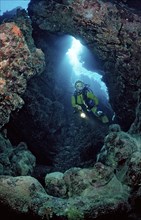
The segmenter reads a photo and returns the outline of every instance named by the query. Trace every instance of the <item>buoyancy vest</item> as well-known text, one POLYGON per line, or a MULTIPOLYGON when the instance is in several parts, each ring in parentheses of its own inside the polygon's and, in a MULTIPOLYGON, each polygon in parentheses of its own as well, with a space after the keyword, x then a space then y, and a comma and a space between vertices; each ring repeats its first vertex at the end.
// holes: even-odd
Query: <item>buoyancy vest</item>
MULTIPOLYGON (((88 99, 87 93, 89 92, 93 93, 93 91, 91 89, 86 86, 85 86, 82 91, 81 93, 84 101, 85 103, 88 107, 88 109, 90 109, 94 107, 95 105, 95 104, 94 100, 93 100, 89 98, 88 99)), ((75 90, 74 95, 76 104, 78 104, 77 101, 77 96, 80 94, 76 91, 75 90)))

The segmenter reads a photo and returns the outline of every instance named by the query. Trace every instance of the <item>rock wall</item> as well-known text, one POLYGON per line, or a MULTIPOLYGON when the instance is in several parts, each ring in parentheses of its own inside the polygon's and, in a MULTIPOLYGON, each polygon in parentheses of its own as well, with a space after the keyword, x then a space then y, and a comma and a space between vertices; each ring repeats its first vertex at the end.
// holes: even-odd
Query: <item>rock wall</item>
MULTIPOLYGON (((39 49, 35 48, 35 47, 32 41, 32 47, 28 45, 23 33, 21 29, 26 30, 32 29, 30 24, 26 25, 23 18, 23 21, 22 18, 19 26, 14 22, 10 22, 4 23, 0 25, 0 48, 1 46, 0 55, 0 128, 2 128, 9 120, 11 112, 22 108, 24 101, 21 96, 25 92, 28 80, 35 75, 41 73, 44 69, 45 65, 44 56, 43 52, 39 49)), ((29 32, 28 39, 32 39, 31 33, 33 32, 29 32)), ((27 41, 30 42, 30 40, 27 41)))

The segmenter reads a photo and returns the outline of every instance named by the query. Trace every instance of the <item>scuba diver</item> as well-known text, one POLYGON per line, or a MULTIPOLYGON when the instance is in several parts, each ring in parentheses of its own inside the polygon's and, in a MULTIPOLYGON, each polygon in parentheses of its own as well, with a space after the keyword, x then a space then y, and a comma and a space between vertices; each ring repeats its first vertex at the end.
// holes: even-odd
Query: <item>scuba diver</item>
POLYGON ((108 117, 101 111, 98 111, 98 106, 99 102, 98 98, 94 95, 93 91, 89 88, 88 89, 88 85, 83 83, 83 82, 79 80, 75 82, 75 89, 74 93, 71 98, 71 102, 73 109, 74 107, 74 112, 78 112, 82 113, 79 115, 84 118, 87 116, 85 115, 91 116, 89 115, 94 116, 104 123, 108 123, 109 121, 108 117))

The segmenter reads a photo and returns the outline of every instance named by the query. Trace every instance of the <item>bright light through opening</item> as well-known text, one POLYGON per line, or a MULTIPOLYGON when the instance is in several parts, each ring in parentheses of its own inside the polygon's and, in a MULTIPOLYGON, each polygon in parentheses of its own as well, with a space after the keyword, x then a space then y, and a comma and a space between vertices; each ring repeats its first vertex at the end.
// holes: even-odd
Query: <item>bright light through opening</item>
POLYGON ((68 50, 67 54, 69 57, 71 64, 74 66, 79 64, 79 58, 78 60, 79 55, 82 50, 82 46, 79 40, 78 40, 73 37, 72 38, 72 45, 70 49, 68 50))
POLYGON ((83 75, 87 76, 91 79, 93 79, 98 82, 102 90, 105 92, 107 99, 109 99, 107 88, 105 84, 102 80, 102 75, 98 74, 97 72, 93 72, 88 70, 83 67, 84 62, 80 62, 81 58, 81 55, 83 51, 84 46, 80 43, 81 42, 73 37, 72 38, 72 45, 70 49, 69 49, 67 53, 66 53, 69 58, 70 64, 72 65, 74 73, 75 74, 77 78, 81 75, 83 75))

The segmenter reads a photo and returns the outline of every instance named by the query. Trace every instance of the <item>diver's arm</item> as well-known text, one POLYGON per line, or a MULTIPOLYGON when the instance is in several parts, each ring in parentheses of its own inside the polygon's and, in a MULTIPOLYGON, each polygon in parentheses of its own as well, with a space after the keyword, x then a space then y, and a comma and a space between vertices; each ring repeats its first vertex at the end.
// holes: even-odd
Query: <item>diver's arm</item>
POLYGON ((72 107, 78 109, 78 110, 82 110, 82 107, 80 105, 76 104, 76 101, 74 96, 72 96, 71 101, 72 107))

